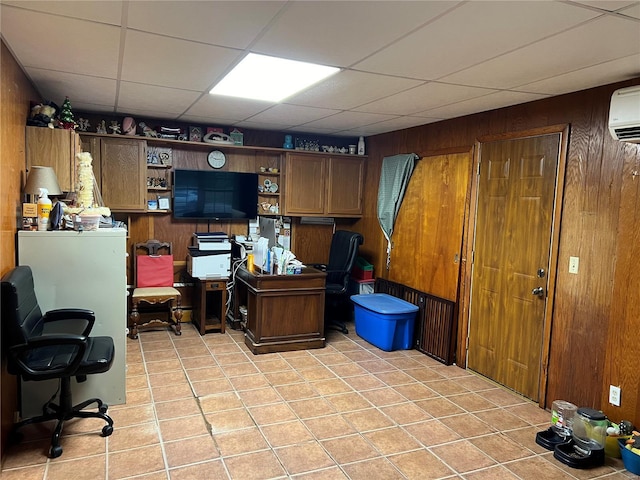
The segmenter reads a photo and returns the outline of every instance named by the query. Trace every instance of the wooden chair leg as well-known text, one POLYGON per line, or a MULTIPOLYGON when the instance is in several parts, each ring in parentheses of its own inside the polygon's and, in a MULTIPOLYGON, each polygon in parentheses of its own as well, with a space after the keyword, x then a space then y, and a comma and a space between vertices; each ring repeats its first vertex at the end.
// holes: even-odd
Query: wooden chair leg
POLYGON ((129 335, 131 339, 138 339, 138 331, 137 324, 140 316, 138 310, 138 305, 136 301, 132 301, 132 309, 130 315, 130 321, 131 327, 129 335))
POLYGON ((183 315, 183 312, 181 306, 181 298, 180 296, 176 298, 176 305, 174 313, 175 323, 175 334, 179 336, 180 335, 182 334, 181 329, 181 319, 183 315))

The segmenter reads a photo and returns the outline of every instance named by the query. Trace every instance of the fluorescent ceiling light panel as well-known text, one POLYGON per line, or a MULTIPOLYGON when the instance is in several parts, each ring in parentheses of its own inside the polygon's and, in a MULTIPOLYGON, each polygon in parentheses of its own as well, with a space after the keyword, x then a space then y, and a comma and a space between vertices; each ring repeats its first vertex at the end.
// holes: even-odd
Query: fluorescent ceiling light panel
POLYGON ((241 62, 218 83, 209 93, 213 94, 222 95, 274 102, 278 102, 338 72, 339 68, 332 67, 268 56, 249 53, 241 62))

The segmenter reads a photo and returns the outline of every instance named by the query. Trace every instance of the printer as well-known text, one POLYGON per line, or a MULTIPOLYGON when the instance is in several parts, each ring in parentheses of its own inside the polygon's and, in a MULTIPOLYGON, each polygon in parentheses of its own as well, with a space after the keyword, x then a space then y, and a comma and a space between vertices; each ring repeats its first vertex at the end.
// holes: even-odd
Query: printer
POLYGON ((231 271, 231 243, 227 235, 221 232, 213 233, 193 233, 193 246, 188 247, 187 264, 187 271, 192 277, 204 280, 215 278, 226 278, 230 277, 231 271))

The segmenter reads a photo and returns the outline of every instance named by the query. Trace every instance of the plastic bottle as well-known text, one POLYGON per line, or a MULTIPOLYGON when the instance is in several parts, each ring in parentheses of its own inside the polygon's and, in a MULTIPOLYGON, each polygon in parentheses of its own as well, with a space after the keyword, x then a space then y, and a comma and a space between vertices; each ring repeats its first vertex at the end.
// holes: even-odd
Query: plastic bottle
POLYGON ((47 231, 49 222, 49 218, 52 207, 52 201, 48 197, 48 190, 45 188, 39 188, 39 197, 37 205, 38 231, 47 231))
POLYGON ((365 143, 364 138, 365 137, 361 136, 359 138, 357 150, 358 155, 365 155, 365 143))

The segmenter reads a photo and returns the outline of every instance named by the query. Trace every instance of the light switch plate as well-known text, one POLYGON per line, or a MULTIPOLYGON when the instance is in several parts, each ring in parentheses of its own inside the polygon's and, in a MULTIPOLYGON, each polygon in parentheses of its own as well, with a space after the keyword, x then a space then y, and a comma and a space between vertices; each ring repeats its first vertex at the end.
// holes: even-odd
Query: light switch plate
POLYGON ((609 403, 610 403, 615 406, 620 406, 621 402, 621 388, 617 386, 611 385, 610 388, 609 399, 609 403))
POLYGON ((579 257, 577 257, 571 256, 569 260, 569 273, 576 274, 578 273, 579 267, 579 257))

